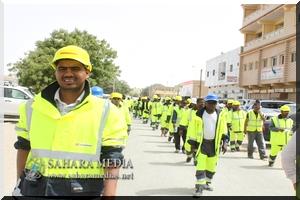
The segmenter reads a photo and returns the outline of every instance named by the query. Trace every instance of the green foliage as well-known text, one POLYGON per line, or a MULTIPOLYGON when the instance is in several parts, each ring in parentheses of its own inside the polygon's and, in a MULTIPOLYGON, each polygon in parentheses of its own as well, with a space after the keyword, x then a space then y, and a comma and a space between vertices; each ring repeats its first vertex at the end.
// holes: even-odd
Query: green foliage
MULTIPOLYGON (((60 48, 69 45, 77 45, 88 51, 93 67, 92 73, 89 79, 91 86, 97 85, 102 87, 106 91, 112 91, 113 83, 121 73, 118 66, 113 63, 115 58, 117 57, 117 52, 113 50, 105 40, 98 40, 95 36, 90 34, 85 31, 81 31, 77 29, 71 32, 62 29, 53 31, 50 35, 51 37, 44 40, 36 42, 36 48, 32 51, 27 52, 24 57, 15 63, 7 65, 11 67, 10 72, 17 72, 17 76, 19 80, 19 85, 30 87, 37 93, 46 86, 54 81, 55 81, 54 71, 50 64, 56 51, 60 48)), ((129 87, 125 81, 116 81, 121 84, 117 86, 127 92, 129 87)))

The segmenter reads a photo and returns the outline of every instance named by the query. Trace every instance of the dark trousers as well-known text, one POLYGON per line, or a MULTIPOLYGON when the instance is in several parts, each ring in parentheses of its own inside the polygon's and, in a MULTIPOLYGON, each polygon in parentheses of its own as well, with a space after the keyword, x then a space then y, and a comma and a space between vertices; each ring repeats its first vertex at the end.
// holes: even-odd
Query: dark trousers
POLYGON ((260 157, 266 156, 264 155, 266 154, 264 145, 263 140, 263 134, 260 132, 247 132, 248 138, 248 145, 247 149, 248 153, 248 156, 252 156, 254 151, 253 145, 254 141, 255 141, 258 147, 258 149, 260 157))
POLYGON ((183 145, 181 149, 184 150, 184 145, 186 138, 187 131, 187 127, 185 126, 181 126, 181 124, 178 128, 176 133, 174 133, 175 145, 176 150, 180 150, 181 137, 183 141, 183 145))

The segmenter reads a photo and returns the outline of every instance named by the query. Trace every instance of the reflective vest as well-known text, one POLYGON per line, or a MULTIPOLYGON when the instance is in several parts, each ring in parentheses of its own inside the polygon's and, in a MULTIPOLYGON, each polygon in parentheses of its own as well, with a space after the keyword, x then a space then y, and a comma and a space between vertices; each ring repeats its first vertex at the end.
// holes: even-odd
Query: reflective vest
POLYGON ((274 124, 275 127, 285 129, 285 131, 271 131, 270 139, 270 143, 274 145, 286 145, 289 140, 290 140, 292 133, 293 120, 289 118, 285 118, 279 119, 278 116, 276 116, 271 119, 274 124))
POLYGON ((238 110, 240 111, 232 111, 231 116, 231 122, 232 126, 231 127, 233 132, 240 132, 240 131, 244 132, 244 128, 246 117, 246 112, 242 110, 238 110))
POLYGON ((248 112, 248 118, 247 129, 246 127, 247 131, 255 132, 254 131, 262 132, 263 123, 263 119, 261 118, 260 114, 257 114, 257 116, 253 110, 252 110, 248 112))
POLYGON ((190 114, 191 110, 187 108, 181 108, 181 118, 179 122, 179 125, 184 126, 188 126, 190 114))
MULTIPOLYGON (((196 139, 195 141, 199 143, 200 144, 198 149, 197 154, 200 152, 202 141, 203 141, 204 129, 205 124, 203 123, 202 116, 195 115, 189 125, 187 132, 188 138, 192 140, 196 139)), ((218 156, 220 147, 222 136, 227 134, 227 126, 225 117, 219 113, 218 115, 216 128, 215 141, 215 152, 218 156)))
POLYGON ((40 92, 33 101, 29 100, 27 103, 20 106, 20 119, 16 129, 18 136, 30 141, 31 148, 25 166, 25 170, 37 169, 44 177, 50 178, 59 177, 67 179, 76 178, 103 178, 104 169, 100 164, 100 156, 102 146, 124 147, 127 140, 127 126, 124 118, 119 115, 119 110, 107 100, 95 97, 89 94, 85 99, 70 112, 62 116, 55 106, 42 97, 40 92))
POLYGON ((132 124, 132 120, 130 115, 129 108, 127 106, 123 105, 122 104, 120 108, 119 106, 119 108, 124 115, 127 125, 131 125, 132 124))

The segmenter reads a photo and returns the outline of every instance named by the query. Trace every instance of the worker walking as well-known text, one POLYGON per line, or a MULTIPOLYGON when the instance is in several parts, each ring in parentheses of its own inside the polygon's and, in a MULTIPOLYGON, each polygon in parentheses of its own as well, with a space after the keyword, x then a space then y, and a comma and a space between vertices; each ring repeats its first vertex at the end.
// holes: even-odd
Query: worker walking
POLYGON ((92 70, 89 54, 82 48, 71 45, 61 48, 56 52, 51 65, 55 70, 56 81, 49 85, 27 103, 20 106, 20 119, 16 126, 17 141, 14 146, 17 150, 17 171, 18 185, 16 189, 20 190, 20 195, 29 196, 98 196, 102 194, 106 196, 115 196, 119 168, 114 163, 123 160, 122 150, 126 144, 127 138, 125 117, 119 115, 118 109, 108 101, 91 95, 89 83, 87 80, 92 70), (114 179, 105 177, 115 177, 114 179))
POLYGON ((146 96, 142 97, 142 99, 141 110, 143 122, 145 124, 147 124, 149 119, 150 113, 150 106, 151 102, 150 104, 149 100, 147 96, 146 96))
POLYGON ((192 129, 192 122, 196 116, 197 111, 203 109, 205 105, 205 102, 203 98, 197 98, 196 101, 191 103, 195 105, 191 108, 189 122, 187 130, 187 134, 185 144, 184 143, 187 157, 186 160, 187 163, 191 162, 192 158, 194 159, 194 163, 195 167, 197 163, 195 156, 198 149, 194 146, 190 145, 188 141, 191 140, 192 140, 196 141, 195 137, 194 139, 195 133, 192 133, 192 131, 188 131, 188 130, 191 126, 192 129))
POLYGON ((155 130, 158 129, 159 123, 159 111, 160 113, 159 108, 160 110, 159 103, 159 99, 157 95, 153 95, 152 101, 150 105, 151 120, 151 124, 150 125, 154 131, 155 130))
POLYGON ((265 150, 265 148, 263 140, 263 127, 265 120, 265 118, 263 114, 260 109, 261 108, 260 103, 257 99, 253 106, 253 109, 248 112, 246 117, 245 126, 245 131, 243 131, 247 134, 248 138, 248 149, 247 147, 248 154, 248 158, 253 159, 253 155, 254 149, 253 145, 254 141, 255 141, 258 147, 259 155, 261 160, 263 160, 267 158, 265 150))
POLYGON ((182 100, 180 103, 179 110, 176 111, 179 126, 178 127, 177 131, 174 135, 175 140, 175 144, 176 150, 179 150, 181 146, 182 153, 185 153, 185 149, 184 145, 186 140, 187 128, 189 123, 189 119, 191 111, 187 106, 187 100, 182 100), (181 145, 181 139, 183 142, 182 148, 181 145))
MULTIPOLYGON (((180 136, 178 131, 179 123, 181 119, 182 115, 182 106, 181 101, 182 103, 182 98, 181 96, 177 96, 176 95, 175 100, 176 98, 173 111, 171 119, 172 127, 173 128, 172 131, 174 137, 175 147, 175 153, 179 153, 180 149, 180 136)), ((182 150, 184 150, 183 148, 182 150)))
POLYGON ((269 166, 272 167, 279 152, 286 146, 292 135, 293 120, 287 116, 289 115, 290 109, 288 106, 285 105, 280 107, 281 114, 277 116, 271 118, 270 131, 271 135, 270 136, 271 150, 269 158, 269 166))
POLYGON ((195 191, 194 196, 201 196, 204 190, 212 191, 211 182, 214 175, 216 171, 216 167, 221 147, 224 154, 226 152, 227 146, 225 139, 225 136, 227 132, 226 120, 223 115, 220 115, 220 111, 216 109, 218 98, 215 94, 208 94, 205 98, 206 106, 202 109, 198 110, 188 129, 190 137, 188 142, 194 147, 192 148, 197 148, 196 159, 197 159, 196 174, 196 180, 195 191))
POLYGON ((169 113, 171 112, 169 112, 171 105, 171 99, 170 97, 166 97, 165 100, 164 105, 163 103, 162 115, 160 119, 161 129, 161 136, 165 136, 166 137, 169 130, 169 126, 168 126, 170 118, 171 117, 169 113))
POLYGON ((231 124, 230 129, 230 148, 232 152, 236 151, 240 151, 240 147, 244 139, 245 122, 246 118, 246 112, 240 109, 240 102, 238 101, 234 101, 232 105, 233 105, 233 109, 229 115, 230 115, 230 118, 228 119, 228 123, 231 124))
POLYGON ((112 94, 111 92, 110 98, 111 102, 118 108, 119 108, 121 112, 124 116, 126 121, 127 127, 127 133, 129 134, 131 130, 132 121, 128 106, 124 102, 122 103, 123 96, 122 94, 117 92, 113 92, 112 94))

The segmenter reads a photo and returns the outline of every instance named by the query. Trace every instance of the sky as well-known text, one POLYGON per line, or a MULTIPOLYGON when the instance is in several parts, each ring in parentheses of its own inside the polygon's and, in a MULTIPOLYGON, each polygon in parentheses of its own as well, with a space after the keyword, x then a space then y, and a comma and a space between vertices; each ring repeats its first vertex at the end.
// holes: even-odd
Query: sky
POLYGON ((4 2, 4 73, 8 74, 7 63, 13 63, 24 57, 24 53, 35 49, 35 42, 50 37, 50 33, 60 28, 72 31, 76 28, 84 30, 100 39, 105 39, 113 49, 117 51, 118 57, 114 62, 121 68, 121 75, 119 79, 124 80, 132 87, 143 88, 158 83, 167 86, 173 86, 182 82, 200 79, 200 69, 205 70, 206 61, 228 51, 235 49, 243 45, 243 36, 239 30, 242 26, 243 10, 240 4, 251 3, 296 3, 296 1, 244 1, 240 0, 224 1, 174 0, 100 0, 96 1, 90 0, 46 0, 42 1, 32 0, 13 0, 4 2))

